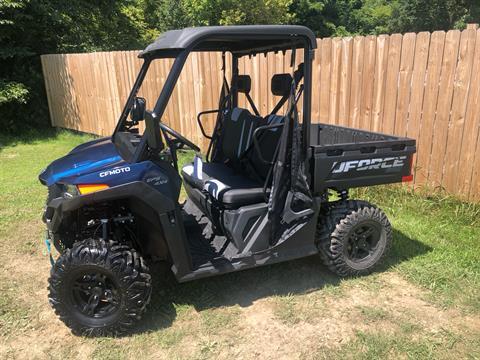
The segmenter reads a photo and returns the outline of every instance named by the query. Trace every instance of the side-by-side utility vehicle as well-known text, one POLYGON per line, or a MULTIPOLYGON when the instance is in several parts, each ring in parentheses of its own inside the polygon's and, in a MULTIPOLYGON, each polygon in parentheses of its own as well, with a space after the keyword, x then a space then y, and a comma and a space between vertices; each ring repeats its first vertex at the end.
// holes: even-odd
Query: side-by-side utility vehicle
POLYGON ((177 281, 183 282, 318 254, 329 269, 341 276, 364 275, 375 269, 385 257, 392 240, 392 230, 386 215, 378 208, 368 202, 349 199, 349 188, 408 181, 412 178, 412 158, 415 151, 415 140, 320 123, 311 121, 312 69, 316 39, 311 30, 301 26, 227 26, 190 28, 165 32, 138 55, 144 61, 112 136, 91 141, 77 147, 65 156, 52 162, 39 176, 40 182, 48 187, 48 199, 43 218, 47 228, 47 243, 52 242, 60 254, 52 268, 49 284, 49 299, 57 314, 75 333, 95 335, 120 334, 130 327, 144 314, 151 295, 151 276, 147 265, 155 261, 167 261, 177 281), (165 110, 190 52, 212 52, 223 54, 217 70, 224 74, 217 109, 208 109, 198 114, 196 127, 208 139, 208 150, 202 154, 198 146, 170 126, 165 110), (279 103, 263 115, 250 93, 257 80, 240 72, 239 59, 270 53, 283 54, 288 73, 274 74, 266 87, 279 103), (172 66, 155 103, 149 104, 137 94, 152 63, 166 58, 172 59, 172 66), (178 149, 188 149, 196 153, 193 162, 178 169, 178 149), (179 202, 182 183, 187 195, 186 201, 179 202), (215 126, 206 126, 206 118, 216 117, 215 126))

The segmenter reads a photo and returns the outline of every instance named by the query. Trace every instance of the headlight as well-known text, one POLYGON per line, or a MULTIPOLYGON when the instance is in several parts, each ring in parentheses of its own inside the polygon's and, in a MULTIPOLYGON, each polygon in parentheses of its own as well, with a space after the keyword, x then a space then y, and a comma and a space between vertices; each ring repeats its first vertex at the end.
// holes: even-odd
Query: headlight
POLYGON ((64 185, 64 191, 63 195, 65 198, 69 198, 80 195, 79 194, 79 192, 76 186, 74 185, 68 184, 70 185, 64 185))

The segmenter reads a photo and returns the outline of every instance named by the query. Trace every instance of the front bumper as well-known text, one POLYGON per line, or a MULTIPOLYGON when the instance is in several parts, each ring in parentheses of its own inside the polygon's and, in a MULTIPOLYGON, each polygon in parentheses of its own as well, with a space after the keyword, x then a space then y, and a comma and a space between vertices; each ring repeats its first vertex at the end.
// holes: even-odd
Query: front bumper
POLYGON ((142 202, 150 207, 160 214, 175 210, 176 206, 174 202, 157 191, 152 187, 142 182, 135 181, 130 183, 83 195, 75 196, 71 198, 65 198, 61 197, 53 199, 46 206, 42 219, 47 226, 48 230, 54 233, 58 231, 65 217, 71 212, 85 206, 95 205, 103 202, 107 202, 115 200, 132 200, 142 202))
POLYGON ((91 205, 99 201, 108 200, 109 191, 100 191, 97 193, 93 193, 80 196, 75 196, 70 198, 60 197, 52 199, 46 206, 41 220, 46 224, 48 230, 54 233, 58 231, 65 216, 71 212, 80 208, 86 205, 91 205))
POLYGON ((69 201, 74 199, 56 198, 50 201, 45 208, 42 216, 42 220, 46 225, 48 230, 52 232, 56 232, 60 226, 63 217, 64 209, 70 207, 69 201))

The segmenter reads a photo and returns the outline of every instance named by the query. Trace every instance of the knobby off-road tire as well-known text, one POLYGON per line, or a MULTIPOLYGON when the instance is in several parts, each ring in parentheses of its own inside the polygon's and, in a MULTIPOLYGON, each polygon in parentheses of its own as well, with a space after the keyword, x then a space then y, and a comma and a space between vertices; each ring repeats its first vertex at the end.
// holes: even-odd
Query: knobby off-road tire
POLYGON ((320 216, 317 229, 316 240, 323 262, 333 272, 343 277, 350 276, 359 276, 369 274, 380 266, 384 260, 392 244, 392 230, 390 222, 384 212, 375 206, 365 201, 353 200, 340 201, 329 204, 327 209, 320 216))
POLYGON ((100 240, 87 239, 81 242, 75 243, 72 248, 64 251, 52 268, 49 280, 49 301, 60 319, 71 329, 74 334, 90 336, 115 336, 126 332, 134 323, 140 319, 150 301, 151 291, 151 278, 149 271, 142 258, 135 250, 117 243, 100 240))

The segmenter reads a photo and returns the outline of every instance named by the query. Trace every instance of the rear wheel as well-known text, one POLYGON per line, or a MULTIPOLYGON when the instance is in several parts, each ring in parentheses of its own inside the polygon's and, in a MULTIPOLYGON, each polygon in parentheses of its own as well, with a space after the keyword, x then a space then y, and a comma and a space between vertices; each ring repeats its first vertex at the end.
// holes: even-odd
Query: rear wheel
POLYGON ((49 281, 49 300, 55 311, 60 318, 75 334, 95 336, 116 335, 123 333, 141 318, 150 300, 151 290, 151 279, 148 269, 137 252, 127 246, 101 240, 88 239, 74 244, 72 248, 65 251, 59 258, 52 269, 49 281))
POLYGON ((392 231, 391 226, 385 214, 382 210, 367 202, 350 200, 348 201, 341 201, 330 204, 328 209, 320 216, 317 232, 317 245, 323 260, 330 270, 341 276, 365 275, 377 269, 384 260, 392 243, 392 231))

